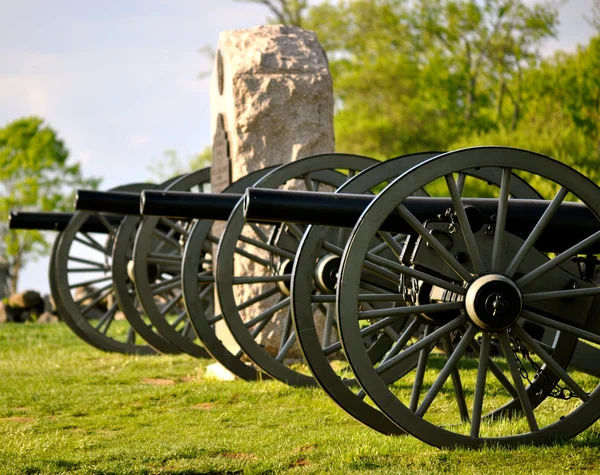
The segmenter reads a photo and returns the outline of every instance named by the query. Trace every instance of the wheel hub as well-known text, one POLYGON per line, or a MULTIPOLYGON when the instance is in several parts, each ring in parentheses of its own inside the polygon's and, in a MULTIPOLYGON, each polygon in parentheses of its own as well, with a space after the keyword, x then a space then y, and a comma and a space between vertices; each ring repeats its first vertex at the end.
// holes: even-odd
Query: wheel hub
POLYGON ((341 258, 338 256, 332 254, 328 254, 319 260, 315 268, 315 281, 317 285, 322 292, 330 294, 335 293, 338 279, 338 275, 341 258))
POLYGON ((512 280, 505 276, 498 274, 490 274, 478 278, 468 288, 465 299, 465 308, 470 319, 483 330, 497 332, 507 329, 518 319, 522 309, 522 299, 520 290, 512 280))

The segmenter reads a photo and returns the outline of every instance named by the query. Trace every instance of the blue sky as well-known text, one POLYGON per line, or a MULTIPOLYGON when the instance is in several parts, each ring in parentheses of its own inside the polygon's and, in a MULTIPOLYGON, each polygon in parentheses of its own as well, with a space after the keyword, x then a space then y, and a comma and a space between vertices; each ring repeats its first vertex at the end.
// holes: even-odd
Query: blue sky
MULTIPOLYGON (((107 0, 100 2, 73 0, 23 0, 15 1, 3 0, 0 36, 0 126, 22 116, 37 115, 46 119, 65 141, 73 159, 82 163, 84 175, 103 177, 102 189, 134 181, 146 181, 150 176, 148 165, 162 158, 164 150, 175 149, 183 159, 200 151, 210 143, 209 106, 209 79, 198 79, 199 73, 211 70, 212 60, 198 51, 208 44, 215 49, 219 31, 246 28, 264 23, 269 12, 264 6, 225 0, 107 0)), ((591 0, 571 0, 561 11, 560 40, 548 42, 543 49, 547 54, 557 48, 572 49, 580 42, 585 42, 594 33, 582 17, 591 10, 591 0)), ((47 258, 26 266, 22 274, 20 288, 33 288, 47 292, 47 258)))

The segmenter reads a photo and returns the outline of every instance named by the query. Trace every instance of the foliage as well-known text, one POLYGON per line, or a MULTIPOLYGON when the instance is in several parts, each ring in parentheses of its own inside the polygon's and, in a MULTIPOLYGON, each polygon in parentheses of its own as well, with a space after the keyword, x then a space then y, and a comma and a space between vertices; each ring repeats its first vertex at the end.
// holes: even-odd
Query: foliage
POLYGON ((183 162, 175 150, 171 149, 164 151, 163 160, 157 162, 148 167, 148 171, 151 173, 152 179, 160 183, 174 177, 210 166, 212 159, 212 149, 208 145, 203 151, 189 158, 187 162, 183 162))
POLYGON ((530 6, 521 0, 421 0, 410 2, 403 0, 379 0, 372 2, 357 0, 342 0, 335 4, 330 1, 311 7, 305 24, 316 31, 329 56, 337 101, 336 136, 339 150, 365 154, 385 158, 413 151, 445 149, 452 143, 471 134, 488 132, 502 127, 514 129, 521 119, 523 107, 523 73, 539 61, 539 48, 543 41, 556 35, 558 20, 557 9, 550 4, 540 3, 530 6))
POLYGON ((272 23, 277 23, 302 27, 305 14, 308 8, 308 0, 237 0, 240 1, 244 1, 248 3, 254 3, 266 6, 274 17, 267 19, 272 23))
POLYGON ((600 84, 597 80, 600 76, 600 35, 591 39, 589 45, 580 47, 573 53, 558 52, 524 73, 522 81, 523 87, 523 114, 516 128, 500 127, 489 132, 477 133, 454 142, 450 147, 457 148, 462 146, 487 144, 506 145, 534 150, 560 160, 574 167, 595 181, 600 183, 600 171, 598 165, 600 158, 600 84))
POLYGON ((0 396, 0 474, 30 473, 61 474, 117 473, 126 474, 169 473, 281 473, 289 471, 307 473, 471 473, 476 474, 539 473, 595 473, 599 468, 600 426, 597 422, 575 439, 549 447, 517 447, 513 449, 441 450, 431 447, 410 436, 388 437, 379 434, 354 420, 335 405, 320 388, 292 388, 275 381, 244 382, 239 380, 226 382, 210 380, 203 375, 212 360, 198 360, 184 355, 139 357, 103 353, 81 342, 61 322, 53 325, 5 324, 0 332, 0 379, 3 385, 0 396))
POLYGON ((7 257, 11 271, 10 278, 10 291, 16 292, 20 270, 28 261, 48 252, 49 245, 45 234, 38 231, 9 231, 7 225, 10 210, 60 211, 73 208, 74 190, 79 187, 94 188, 100 183, 98 179, 83 179, 79 163, 68 163, 68 151, 63 142, 52 128, 44 123, 43 118, 30 117, 17 120, 0 129, 0 252, 7 257))

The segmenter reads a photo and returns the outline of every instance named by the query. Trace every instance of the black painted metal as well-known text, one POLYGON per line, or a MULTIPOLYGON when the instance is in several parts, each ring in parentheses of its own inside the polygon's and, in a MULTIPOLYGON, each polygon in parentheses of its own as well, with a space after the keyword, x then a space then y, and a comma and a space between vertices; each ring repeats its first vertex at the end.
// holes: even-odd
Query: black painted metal
POLYGON ((76 209, 82 211, 91 211, 124 215, 139 215, 140 211, 140 194, 129 192, 106 192, 91 190, 78 190, 76 194, 75 205, 76 209))
POLYGON ((227 220, 233 209, 243 195, 239 194, 218 193, 220 194, 210 193, 170 192, 155 190, 147 190, 141 193, 140 206, 141 215, 152 216, 161 216, 180 219, 196 219, 227 220))
MULTIPOLYGON (((11 211, 9 217, 9 229, 56 231, 62 231, 66 228, 74 214, 66 212, 29 212, 11 211)), ((85 224, 81 227, 81 232, 108 234, 106 226, 100 220, 97 216, 91 216, 85 224)), ((117 225, 121 222, 121 217, 113 216, 105 216, 110 224, 117 225)))
MULTIPOLYGON (((248 188, 244 197, 244 212, 247 220, 265 222, 287 222, 344 227, 352 228, 374 197, 366 195, 342 194, 315 192, 305 192, 248 188)), ((561 205, 544 232, 537 241, 536 248, 544 252, 559 252, 573 246, 600 229, 600 224, 587 207, 579 203, 566 202, 561 205)), ((524 238, 529 234, 548 206, 550 201, 510 199, 506 225, 507 231, 524 238)), ((419 197, 408 197, 403 204, 421 222, 443 215, 447 209, 452 208, 451 198, 419 197)), ((478 229, 487 223, 492 224, 491 217, 497 212, 498 200, 489 198, 464 198, 463 202, 473 228, 478 229)), ((390 215, 382 225, 382 230, 406 234, 414 234, 413 229, 398 215, 390 215)), ((595 246, 586 252, 600 252, 599 246, 595 246)))

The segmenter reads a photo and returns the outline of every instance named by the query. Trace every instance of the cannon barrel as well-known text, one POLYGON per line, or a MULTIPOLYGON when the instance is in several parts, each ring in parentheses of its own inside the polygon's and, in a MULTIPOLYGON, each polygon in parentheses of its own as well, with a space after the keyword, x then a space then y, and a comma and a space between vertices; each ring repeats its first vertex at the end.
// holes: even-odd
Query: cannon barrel
MULTIPOLYGON (((375 196, 369 195, 294 191, 248 188, 244 196, 244 213, 247 220, 255 222, 288 222, 353 228, 362 213, 375 196)), ((580 203, 563 202, 538 240, 536 247, 545 252, 560 252, 576 244, 600 229, 600 222, 586 206, 580 203)), ((543 213, 549 205, 549 201, 541 200, 510 199, 509 203, 506 224, 507 231, 524 238, 528 236, 543 213)), ((404 202, 405 207, 422 222, 435 218, 453 206, 450 198, 418 197, 408 197, 404 202)), ((488 198, 467 198, 462 200, 472 227, 477 231, 483 224, 493 224, 491 217, 497 213, 498 199, 488 198)), ((381 227, 382 230, 408 234, 416 233, 398 214, 388 216, 381 227)), ((586 250, 588 252, 600 253, 600 244, 586 250)))
POLYGON ((75 207, 77 210, 116 214, 123 215, 139 215, 140 211, 140 193, 128 192, 120 192, 110 191, 106 192, 91 190, 77 190, 75 201, 75 207))
POLYGON ((196 219, 227 220, 233 209, 243 195, 239 194, 213 193, 171 192, 156 190, 146 190, 142 192, 139 207, 142 215, 157 216, 161 216, 180 219, 196 219))
MULTIPOLYGON (((74 214, 66 212, 29 212, 11 211, 9 215, 9 229, 52 231, 62 231, 66 228, 74 214)), ((79 231, 84 232, 108 234, 107 228, 97 216, 91 215, 79 231)), ((111 225, 117 225, 121 222, 121 217, 115 216, 106 216, 106 218, 111 225)))

